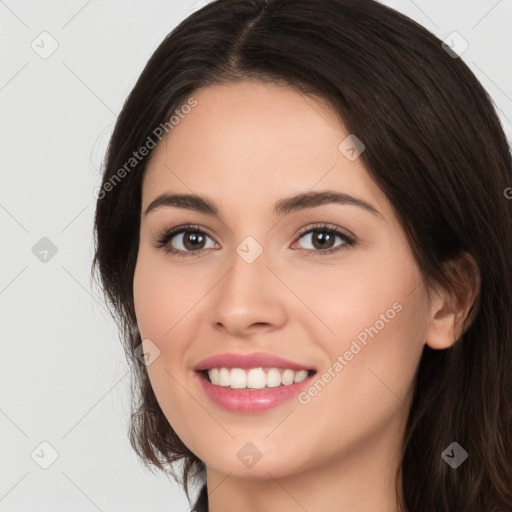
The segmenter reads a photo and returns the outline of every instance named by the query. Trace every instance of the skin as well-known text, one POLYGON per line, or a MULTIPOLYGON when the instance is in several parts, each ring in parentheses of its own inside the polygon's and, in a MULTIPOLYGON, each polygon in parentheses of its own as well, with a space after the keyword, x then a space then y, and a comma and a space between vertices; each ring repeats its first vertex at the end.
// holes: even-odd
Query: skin
MULTIPOLYGON (((179 437, 207 466, 210 511, 309 511, 342 510, 384 512, 396 511, 394 480, 400 458, 399 447, 411 401, 416 369, 425 343, 436 349, 449 347, 461 334, 461 320, 472 300, 455 302, 442 290, 431 290, 431 302, 404 234, 386 198, 365 169, 361 157, 351 162, 337 147, 350 133, 322 101, 287 88, 251 81, 202 88, 192 95, 199 103, 153 151, 143 185, 139 251, 134 280, 134 298, 138 326, 143 340, 149 339, 161 352, 147 368, 159 405, 179 437), (203 393, 192 367, 210 355, 228 352, 269 352, 317 369, 317 378, 348 350, 358 333, 371 326, 397 301, 402 307, 350 362, 306 405, 292 399, 267 412, 255 414, 233 413, 219 408, 203 393), (275 201, 303 192, 328 190, 347 193, 371 203, 382 214, 378 217, 357 206, 331 203, 278 216, 272 213, 275 201), (189 223, 200 225, 208 236, 202 249, 180 258, 154 246, 162 231, 189 223), (330 255, 313 246, 313 234, 298 235, 299 229, 324 222, 349 231, 358 242, 330 255), (191 193, 207 197, 219 206, 220 217, 166 205, 143 215, 148 205, 162 192, 191 193), (248 235, 254 238, 264 251, 253 263, 247 263, 235 250, 248 235), (261 452, 261 459, 249 469, 236 454, 249 441, 261 452)), ((185 250, 183 236, 178 234, 166 245, 185 250)), ((344 241, 337 237, 327 248, 341 247, 344 241)))

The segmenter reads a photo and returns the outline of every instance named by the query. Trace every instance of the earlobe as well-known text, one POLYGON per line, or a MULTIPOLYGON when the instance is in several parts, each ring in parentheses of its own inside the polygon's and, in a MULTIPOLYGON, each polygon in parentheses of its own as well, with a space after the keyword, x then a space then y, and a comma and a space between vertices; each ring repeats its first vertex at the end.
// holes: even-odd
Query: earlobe
POLYGON ((430 348, 440 350, 448 348, 455 344, 471 324, 476 316, 481 283, 478 265, 472 256, 468 253, 463 253, 457 260, 449 263, 449 273, 453 286, 452 290, 443 289, 435 292, 435 296, 431 301, 431 315, 429 325, 427 330, 425 342, 430 348))

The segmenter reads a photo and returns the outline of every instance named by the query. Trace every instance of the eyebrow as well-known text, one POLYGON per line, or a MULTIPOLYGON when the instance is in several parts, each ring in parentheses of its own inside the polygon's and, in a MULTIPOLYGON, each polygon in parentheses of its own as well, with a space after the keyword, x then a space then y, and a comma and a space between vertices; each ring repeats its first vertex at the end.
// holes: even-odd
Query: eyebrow
MULTIPOLYGON (((383 218, 382 214, 371 204, 361 199, 348 194, 332 191, 325 191, 323 192, 309 192, 300 194, 279 200, 274 207, 274 215, 285 215, 297 211, 309 208, 312 208, 327 204, 337 204, 357 206, 365 210, 378 217, 383 218)), ((191 210, 215 216, 219 216, 219 207, 213 202, 207 198, 192 194, 172 194, 167 192, 160 195, 148 205, 144 214, 145 215, 158 208, 163 207, 173 207, 191 210)))

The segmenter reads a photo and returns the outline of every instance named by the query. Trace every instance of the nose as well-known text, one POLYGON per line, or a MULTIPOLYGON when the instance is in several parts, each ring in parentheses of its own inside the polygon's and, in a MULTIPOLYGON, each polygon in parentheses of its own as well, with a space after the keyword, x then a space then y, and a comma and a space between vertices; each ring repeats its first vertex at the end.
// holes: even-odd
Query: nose
POLYGON ((212 327, 226 335, 238 337, 246 337, 254 333, 262 331, 270 331, 281 328, 286 322, 287 317, 286 306, 286 288, 276 276, 275 271, 269 267, 269 259, 265 250, 253 261, 246 260, 235 251, 230 261, 231 267, 212 291, 210 314, 210 320, 212 327))

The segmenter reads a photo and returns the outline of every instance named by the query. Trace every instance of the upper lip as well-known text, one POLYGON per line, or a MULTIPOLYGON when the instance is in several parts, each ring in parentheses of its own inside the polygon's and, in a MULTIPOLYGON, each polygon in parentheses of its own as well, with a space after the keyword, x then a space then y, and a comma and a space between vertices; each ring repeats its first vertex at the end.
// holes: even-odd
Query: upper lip
POLYGON ((227 353, 214 355, 207 358, 199 362, 194 368, 197 371, 202 371, 214 368, 236 368, 247 369, 261 367, 271 367, 289 369, 296 371, 305 370, 314 370, 314 369, 284 358, 268 353, 257 352, 248 354, 227 353))

